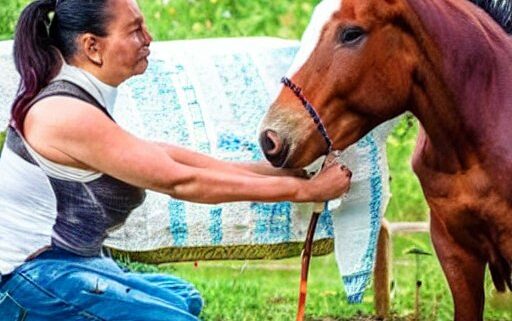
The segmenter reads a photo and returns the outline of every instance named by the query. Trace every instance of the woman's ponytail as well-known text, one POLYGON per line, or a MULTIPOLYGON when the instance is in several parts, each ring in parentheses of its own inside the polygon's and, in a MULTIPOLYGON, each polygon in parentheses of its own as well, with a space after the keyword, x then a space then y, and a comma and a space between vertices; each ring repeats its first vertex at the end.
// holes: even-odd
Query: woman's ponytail
POLYGON ((21 77, 20 83, 18 89, 17 96, 14 101, 11 114, 11 124, 23 133, 23 123, 29 108, 28 104, 50 81, 59 71, 62 63, 57 49, 53 46, 53 42, 49 34, 51 20, 50 19, 50 13, 55 11, 56 4, 56 0, 37 0, 28 5, 22 12, 17 25, 15 33, 14 48, 14 59, 16 68, 21 77))
POLYGON ((77 37, 85 33, 90 33, 103 37, 108 35, 107 26, 113 16, 108 7, 109 0, 36 0, 29 4, 22 12, 16 28, 14 44, 14 59, 16 68, 21 77, 19 88, 11 110, 11 124, 23 134, 23 124, 31 102, 42 89, 57 75, 61 68, 63 58, 67 61, 71 60, 77 51, 77 37), (49 16, 52 12, 54 12, 52 20, 49 16))

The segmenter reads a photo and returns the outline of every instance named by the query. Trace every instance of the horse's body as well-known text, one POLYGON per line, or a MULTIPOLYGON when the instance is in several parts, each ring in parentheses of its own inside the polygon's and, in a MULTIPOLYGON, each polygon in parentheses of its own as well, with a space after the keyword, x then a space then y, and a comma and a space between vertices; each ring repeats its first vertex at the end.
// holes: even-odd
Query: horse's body
MULTIPOLYGON (((512 88, 512 39, 488 14, 467 0, 347 0, 343 2, 327 0, 339 4, 325 25, 317 46, 305 63, 293 76, 292 81, 302 87, 303 93, 316 109, 333 141, 335 149, 344 149, 378 124, 408 110, 418 118, 422 126, 413 160, 413 168, 419 178, 431 211, 431 237, 453 294, 456 320, 483 320, 485 265, 489 265, 494 284, 499 291, 512 290, 512 145, 510 141, 512 134, 512 97, 508 90, 512 88)), ((303 167, 325 152, 325 144, 300 102, 288 88, 284 88, 262 124, 262 147, 275 166, 303 167)), ((508 10, 508 18, 501 25, 510 28, 511 3, 504 0, 502 10, 508 10)))

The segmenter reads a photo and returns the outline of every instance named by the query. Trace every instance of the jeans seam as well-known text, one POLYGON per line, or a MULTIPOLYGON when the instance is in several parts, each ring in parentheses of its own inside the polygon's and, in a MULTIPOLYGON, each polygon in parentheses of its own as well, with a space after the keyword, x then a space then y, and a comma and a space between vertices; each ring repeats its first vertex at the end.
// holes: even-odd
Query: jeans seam
POLYGON ((71 307, 75 310, 78 315, 83 316, 93 321, 108 321, 96 315, 89 312, 85 309, 80 308, 73 304, 72 304, 57 296, 51 292, 44 288, 39 285, 27 275, 22 272, 17 273, 24 279, 44 294, 52 298, 57 300, 65 305, 71 307))

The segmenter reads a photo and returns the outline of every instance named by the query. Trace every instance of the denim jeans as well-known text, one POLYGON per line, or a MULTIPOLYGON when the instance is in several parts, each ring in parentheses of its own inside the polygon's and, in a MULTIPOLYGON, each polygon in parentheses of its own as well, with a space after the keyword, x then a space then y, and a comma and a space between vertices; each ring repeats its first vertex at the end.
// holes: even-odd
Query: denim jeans
POLYGON ((42 254, 34 260, 27 262, 0 283, 0 321, 101 321, 105 320, 130 321, 197 321, 203 305, 202 297, 192 285, 176 277, 160 274, 125 273, 112 259, 101 257, 81 257, 60 249, 52 249, 42 254))

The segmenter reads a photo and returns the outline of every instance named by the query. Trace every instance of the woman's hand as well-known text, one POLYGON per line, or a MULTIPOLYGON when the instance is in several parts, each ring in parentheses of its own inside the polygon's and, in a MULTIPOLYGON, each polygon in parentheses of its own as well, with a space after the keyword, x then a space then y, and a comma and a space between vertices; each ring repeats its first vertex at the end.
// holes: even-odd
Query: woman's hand
POLYGON ((318 175, 315 176, 309 180, 304 182, 303 196, 305 201, 320 202, 331 200, 339 197, 349 191, 352 173, 346 166, 340 165, 336 162, 332 163, 327 163, 318 175))

